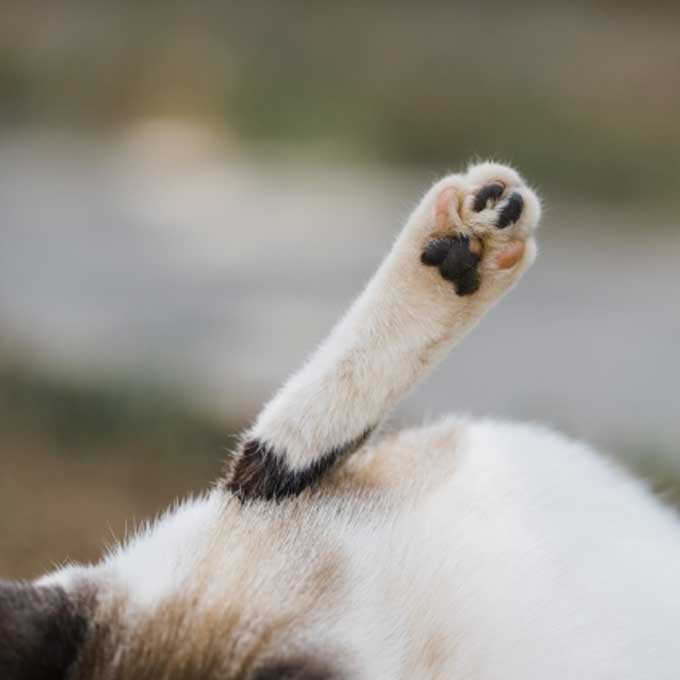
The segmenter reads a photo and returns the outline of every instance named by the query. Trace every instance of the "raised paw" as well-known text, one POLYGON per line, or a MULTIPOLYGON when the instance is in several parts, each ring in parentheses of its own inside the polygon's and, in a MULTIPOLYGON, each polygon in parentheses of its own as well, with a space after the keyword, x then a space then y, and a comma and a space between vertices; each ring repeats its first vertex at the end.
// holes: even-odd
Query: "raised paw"
POLYGON ((456 294, 462 296, 474 294, 481 286, 485 277, 493 276, 495 272, 522 272, 531 262, 535 254, 533 233, 540 216, 540 204, 534 192, 527 187, 519 175, 509 167, 491 163, 484 163, 470 168, 465 175, 453 175, 443 179, 435 186, 426 199, 433 203, 433 209, 429 216, 431 227, 422 250, 421 261, 424 265, 438 268, 440 276, 453 283, 456 294))

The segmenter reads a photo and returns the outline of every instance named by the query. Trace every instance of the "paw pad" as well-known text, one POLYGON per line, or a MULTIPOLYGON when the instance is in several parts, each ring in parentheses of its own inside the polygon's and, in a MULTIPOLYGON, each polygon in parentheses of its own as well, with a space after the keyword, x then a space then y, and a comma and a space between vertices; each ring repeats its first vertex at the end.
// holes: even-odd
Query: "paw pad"
POLYGON ((499 183, 494 183, 485 186, 476 194, 472 209, 476 212, 479 212, 486 208, 490 199, 494 201, 501 197, 505 189, 503 185, 499 183))
MULTIPOLYGON (((499 229, 504 229, 517 221, 521 216, 524 206, 524 201, 521 195, 514 191, 499 207, 499 212, 497 221, 495 226, 499 229)), ((496 208, 496 203, 501 197, 505 190, 504 185, 499 182, 493 182, 493 183, 483 186, 475 196, 472 206, 474 212, 480 212, 488 207, 489 201, 493 202, 492 207, 496 208)))
POLYGON ((421 262, 428 266, 438 267, 440 273, 443 278, 453 282, 456 293, 461 296, 473 294, 479 288, 480 282, 477 267, 481 259, 480 254, 472 250, 469 238, 465 236, 457 236, 455 237, 438 238, 430 241, 425 248, 421 256, 421 262))
POLYGON ((517 193, 513 193, 508 199, 505 205, 501 210, 498 220, 496 224, 497 228, 502 229, 517 221, 521 215, 524 205, 524 201, 521 195, 517 193))

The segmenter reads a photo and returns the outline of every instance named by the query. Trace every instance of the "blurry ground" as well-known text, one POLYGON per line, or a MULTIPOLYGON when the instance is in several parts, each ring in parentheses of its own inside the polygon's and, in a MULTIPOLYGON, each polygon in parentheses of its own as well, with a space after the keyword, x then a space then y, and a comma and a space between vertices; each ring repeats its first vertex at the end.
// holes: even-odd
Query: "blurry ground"
POLYGON ((201 415, 178 400, 155 391, 126 385, 94 387, 48 377, 31 366, 0 359, 0 561, 2 578, 23 578, 35 576, 67 560, 86 561, 96 559, 105 548, 183 495, 203 489, 218 473, 236 424, 217 423, 201 415))
POLYGON ((419 196, 436 177, 476 156, 513 160, 546 199, 540 261, 519 287, 400 409, 393 423, 411 423, 453 410, 549 422, 623 458, 669 497, 680 499, 680 361, 680 212, 680 15, 674 3, 612 2, 311 3, 274 1, 182 3, 18 0, 5 3, 0 29, 0 577, 33 575, 64 559, 91 559, 133 519, 148 518, 175 497, 203 488, 217 476, 231 437, 321 338, 367 280, 419 196))

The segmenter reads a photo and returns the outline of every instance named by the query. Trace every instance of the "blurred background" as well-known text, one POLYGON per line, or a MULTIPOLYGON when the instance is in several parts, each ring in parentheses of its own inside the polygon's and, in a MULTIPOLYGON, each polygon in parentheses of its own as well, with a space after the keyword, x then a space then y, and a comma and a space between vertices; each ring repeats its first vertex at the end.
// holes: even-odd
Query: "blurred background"
POLYGON ((672 503, 680 497, 680 4, 668 2, 437 3, 387 2, 220 2, 184 3, 4 0, 0 25, 0 577, 30 577, 68 559, 87 560, 177 497, 203 489, 215 478, 239 428, 321 338, 367 280, 420 195, 435 178, 478 157, 510 161, 536 186, 546 202, 540 260, 520 286, 395 414, 392 428, 455 410, 542 421, 594 443, 642 475, 672 503))

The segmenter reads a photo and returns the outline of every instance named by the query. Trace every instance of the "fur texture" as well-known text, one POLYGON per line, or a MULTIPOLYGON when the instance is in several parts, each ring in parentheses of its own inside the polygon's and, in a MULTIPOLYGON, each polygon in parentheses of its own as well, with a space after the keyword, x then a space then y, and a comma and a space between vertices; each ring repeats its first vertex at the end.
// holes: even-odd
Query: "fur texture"
MULTIPOLYGON (((76 620, 87 622, 74 654, 61 657, 50 677, 74 680, 274 680, 403 680, 636 679, 675 680, 680 666, 680 521, 641 485, 588 447, 536 426, 453 418, 386 438, 368 437, 398 400, 446 354, 500 297, 515 284, 536 256, 533 232, 541 213, 538 199, 512 168, 486 163, 439 181, 423 198, 372 281, 323 344, 263 410, 229 464, 224 481, 204 497, 184 502, 93 566, 69 565, 29 587, 70 613, 53 637, 58 643, 76 620)), ((21 680, 35 657, 36 647, 11 637, 0 650, 0 663, 12 663, 8 680, 21 680)), ((34 608, 11 609, 16 618, 36 621, 34 608)), ((0 609, 12 587, 0 585, 0 609)), ((47 607, 43 621, 53 620, 54 608, 47 607)))

